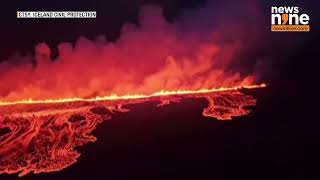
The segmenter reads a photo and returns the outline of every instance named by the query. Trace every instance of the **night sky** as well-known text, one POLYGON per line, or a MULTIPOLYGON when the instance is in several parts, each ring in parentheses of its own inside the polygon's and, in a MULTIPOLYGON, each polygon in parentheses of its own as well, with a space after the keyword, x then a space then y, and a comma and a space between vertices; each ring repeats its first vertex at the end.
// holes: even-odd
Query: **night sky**
MULTIPOLYGON (((262 0, 258 2, 262 16, 259 28, 264 37, 248 57, 268 57, 262 60, 268 65, 263 78, 269 86, 259 92, 252 92, 259 100, 252 114, 246 118, 240 118, 230 122, 223 122, 201 117, 201 109, 205 106, 205 102, 197 102, 187 101, 181 105, 175 105, 172 109, 168 107, 158 111, 152 103, 136 106, 132 112, 115 118, 113 122, 106 122, 99 126, 95 134, 99 141, 79 149, 82 155, 78 163, 60 172, 38 176, 29 175, 24 179, 64 179, 85 177, 98 179, 139 178, 154 178, 159 177, 164 179, 173 178, 214 179, 319 179, 320 144, 319 139, 319 92, 319 27, 320 21, 319 2, 311 1, 290 1, 262 0), (311 33, 270 33, 270 9, 271 5, 284 6, 298 6, 310 16, 311 33), (145 109, 149 111, 146 115, 142 115, 145 109)), ((109 41, 115 41, 119 38, 122 25, 126 22, 131 22, 139 25, 138 18, 139 9, 144 5, 150 4, 162 7, 166 19, 170 22, 175 22, 180 16, 183 11, 197 9, 205 5, 207 0, 96 0, 88 1, 70 0, 49 2, 43 1, 22 1, 18 3, 10 2, 1 4, 0 20, 2 24, 0 30, 1 47, 0 52, 0 62, 8 59, 18 53, 22 55, 33 54, 35 45, 41 42, 47 42, 53 53, 53 59, 57 54, 56 46, 61 42, 74 42, 78 37, 83 36, 92 39, 99 35, 105 35, 109 41), (16 10, 82 10, 97 11, 97 19, 16 19, 16 10)), ((223 0, 216 0, 217 6, 222 7, 235 1, 223 0)), ((9 179, 15 179, 16 175, 4 176, 9 179)), ((238 11, 233 16, 239 16, 238 11)))
MULTIPOLYGON (((75 0, 47 2, 34 0, 30 1, 16 3, 12 2, 8 2, 2 5, 1 17, 1 21, 3 25, 0 31, 1 39, 3 45, 0 51, 0 57, 7 57, 17 52, 25 53, 33 50, 34 45, 40 42, 47 42, 52 49, 60 42, 74 42, 80 36, 84 36, 91 39, 99 35, 106 35, 109 40, 116 40, 119 36, 122 25, 126 22, 138 23, 137 18, 139 10, 143 5, 156 5, 163 8, 164 14, 169 21, 174 21, 181 11, 188 9, 197 9, 205 4, 206 0, 136 0, 132 1, 126 0, 110 0, 106 2, 101 0, 87 1, 79 1, 75 0), (88 10, 97 11, 99 17, 93 20, 79 19, 52 19, 48 20, 44 19, 16 19, 16 10, 88 10)), ((317 19, 319 15, 317 12, 319 4, 314 1, 283 1, 279 2, 273 1, 259 1, 261 12, 266 15, 265 19, 261 19, 263 25, 268 27, 270 22, 269 14, 270 6, 275 5, 298 5, 305 9, 311 16, 311 23, 317 24, 317 19)), ((218 0, 214 2, 219 6, 226 4, 231 4, 235 2, 231 1, 226 1, 218 0)), ((312 33, 318 32, 318 26, 312 26, 312 33)), ((296 34, 284 35, 285 36, 290 36, 294 38, 300 36, 296 34)), ((271 37, 283 37, 272 33, 271 37)), ((310 35, 303 34, 303 38, 310 35)))

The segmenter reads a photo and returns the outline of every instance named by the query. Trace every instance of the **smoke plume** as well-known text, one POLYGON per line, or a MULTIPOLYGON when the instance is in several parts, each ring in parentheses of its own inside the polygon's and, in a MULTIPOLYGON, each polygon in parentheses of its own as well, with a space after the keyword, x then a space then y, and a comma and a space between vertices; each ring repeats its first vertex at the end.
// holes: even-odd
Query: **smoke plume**
POLYGON ((58 57, 52 59, 50 47, 45 43, 41 43, 35 46, 35 56, 18 57, 4 61, 0 66, 0 96, 2 101, 9 101, 25 99, 49 99, 76 97, 90 97, 114 94, 122 95, 129 94, 148 94, 163 90, 195 90, 203 88, 226 87, 251 84, 257 82, 255 71, 251 68, 256 65, 255 60, 250 60, 243 58, 245 53, 249 51, 260 38, 259 31, 255 30, 259 27, 259 12, 254 1, 243 1, 243 2, 221 7, 217 4, 209 3, 197 10, 188 10, 182 14, 172 23, 166 21, 160 8, 152 6, 143 7, 139 15, 139 25, 128 23, 123 26, 119 39, 114 42, 109 42, 105 36, 98 36, 93 41, 81 36, 75 43, 63 42, 58 45, 58 57))

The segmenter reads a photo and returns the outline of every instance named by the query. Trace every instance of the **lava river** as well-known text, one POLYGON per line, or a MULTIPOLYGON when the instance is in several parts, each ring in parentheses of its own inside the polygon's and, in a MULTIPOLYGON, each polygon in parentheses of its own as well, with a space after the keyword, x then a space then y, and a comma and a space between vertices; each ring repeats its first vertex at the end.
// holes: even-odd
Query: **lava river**
MULTIPOLYGON (((90 135, 95 129, 98 124, 106 120, 110 120, 115 112, 119 112, 124 113, 129 111, 124 105, 142 103, 148 101, 155 101, 159 102, 159 106, 169 105, 171 103, 177 103, 184 98, 205 98, 208 102, 208 107, 203 110, 203 115, 220 120, 231 120, 233 117, 247 115, 249 110, 243 108, 249 106, 254 106, 256 103, 256 99, 239 91, 239 87, 230 89, 208 90, 196 91, 162 92, 148 96, 131 96, 119 97, 115 96, 102 98, 90 99, 77 99, 36 101, 4 102, 0 103, 0 174, 13 174, 18 173, 20 177, 32 172, 36 174, 61 170, 75 163, 80 155, 75 148, 96 141, 96 137, 90 135)), ((266 87, 263 84, 245 88, 255 88, 266 87)))

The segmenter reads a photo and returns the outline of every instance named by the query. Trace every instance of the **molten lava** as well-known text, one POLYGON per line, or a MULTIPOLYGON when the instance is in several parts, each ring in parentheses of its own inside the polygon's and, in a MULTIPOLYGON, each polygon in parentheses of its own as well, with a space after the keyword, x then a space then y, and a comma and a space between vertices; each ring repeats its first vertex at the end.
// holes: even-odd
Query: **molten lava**
MULTIPOLYGON (((163 106, 175 102, 179 102, 185 98, 205 98, 208 102, 208 107, 204 109, 202 115, 221 120, 230 120, 234 117, 246 115, 250 111, 245 106, 255 106, 256 99, 239 91, 243 88, 263 88, 266 84, 254 85, 258 82, 265 81, 260 69, 266 69, 261 59, 268 59, 259 47, 264 48, 263 38, 265 33, 262 29, 259 3, 249 0, 244 0, 237 5, 229 3, 223 7, 212 1, 197 10, 189 10, 179 16, 172 22, 168 22, 163 15, 161 8, 151 6, 143 7, 137 18, 138 23, 125 23, 119 32, 122 32, 116 40, 110 41, 108 36, 102 35, 92 39, 83 37, 79 37, 75 42, 62 42, 52 49, 52 44, 40 43, 36 45, 33 53, 22 54, 18 53, 7 59, 0 60, 0 174, 10 174, 19 173, 19 177, 31 173, 40 173, 58 171, 75 163, 80 154, 74 149, 97 139, 90 134, 100 122, 111 119, 115 112, 127 112, 126 105, 154 101, 160 102, 158 106, 163 106), (238 12, 242 16, 233 16, 238 12), (220 16, 221 8, 224 10, 220 16)), ((53 42, 59 42, 59 37, 52 37, 53 42)))
POLYGON ((75 148, 97 140, 90 133, 95 129, 97 125, 105 120, 110 120, 115 112, 127 112, 130 110, 123 108, 124 105, 142 103, 148 101, 160 101, 159 106, 167 105, 173 102, 178 102, 184 98, 204 98, 208 100, 208 107, 204 109, 203 115, 215 118, 221 120, 231 120, 232 117, 245 115, 250 112, 243 107, 250 106, 254 106, 257 102, 252 96, 246 95, 238 91, 242 88, 261 88, 267 86, 265 84, 240 87, 225 88, 213 89, 204 89, 196 91, 162 91, 148 95, 108 96, 88 99, 78 98, 50 100, 40 100, 34 101, 30 100, 0 103, 0 131, 0 147, 0 174, 4 173, 9 174, 19 173, 20 177, 32 172, 36 174, 40 173, 58 171, 67 167, 75 163, 80 155, 75 148))

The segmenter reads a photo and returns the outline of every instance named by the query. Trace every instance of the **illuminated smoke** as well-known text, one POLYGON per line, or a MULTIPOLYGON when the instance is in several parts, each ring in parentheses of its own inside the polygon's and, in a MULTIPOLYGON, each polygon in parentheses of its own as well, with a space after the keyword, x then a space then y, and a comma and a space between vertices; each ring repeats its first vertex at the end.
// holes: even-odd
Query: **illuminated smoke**
POLYGON ((2 101, 10 101, 26 99, 51 99, 80 97, 84 98, 114 94, 122 95, 129 94, 150 94, 162 90, 195 90, 203 88, 229 87, 241 85, 249 85, 255 82, 255 76, 249 68, 241 73, 237 71, 241 62, 246 60, 242 58, 238 59, 239 52, 245 51, 252 43, 256 37, 255 33, 251 32, 249 24, 256 21, 257 14, 252 1, 241 2, 241 10, 230 5, 221 9, 213 4, 209 4, 198 11, 189 11, 177 18, 176 23, 168 23, 162 15, 162 9, 155 7, 145 7, 141 9, 139 25, 127 24, 123 26, 120 38, 115 42, 109 42, 102 35, 92 41, 81 36, 75 43, 61 43, 57 46, 59 56, 55 59, 50 59, 51 51, 47 44, 41 43, 35 47, 35 57, 20 57, 17 61, 30 62, 12 66, 9 59, 0 65, 0 94, 2 101), (235 17, 231 14, 235 11, 242 11, 243 17, 235 17), (248 40, 248 33, 251 34, 248 40))
POLYGON ((115 42, 108 42, 105 37, 100 36, 95 40, 91 40, 81 37, 74 43, 62 43, 58 45, 59 56, 55 59, 51 59, 51 51, 47 44, 41 43, 35 47, 35 56, 17 57, 3 62, 0 66, 0 130, 7 129, 6 133, 0 135, 0 174, 6 174, 19 173, 20 177, 31 172, 38 173, 58 171, 75 163, 80 155, 75 148, 96 140, 94 136, 90 135, 99 123, 112 117, 114 112, 128 112, 121 106, 149 101, 160 101, 159 107, 175 102, 179 102, 184 98, 204 98, 208 100, 208 107, 204 109, 203 115, 221 120, 229 120, 233 117, 246 115, 250 112, 245 106, 255 106, 256 100, 252 97, 239 92, 237 87, 265 87, 265 84, 254 86, 257 82, 257 75, 255 70, 246 65, 256 66, 256 60, 247 60, 239 57, 246 51, 250 51, 255 41, 259 41, 258 24, 259 14, 253 1, 249 0, 239 3, 222 7, 210 3, 198 11, 192 11, 186 12, 173 23, 168 23, 163 17, 159 8, 153 7, 144 7, 140 14, 140 27, 130 24, 123 25, 121 37, 115 42), (118 96, 107 96, 104 100, 96 97, 117 94, 118 96), (224 89, 204 90, 204 89, 224 87, 224 89), (32 98, 40 101, 23 101, 32 98), (239 11, 241 16, 233 15, 239 11), (120 96, 129 94, 134 96, 120 96))

